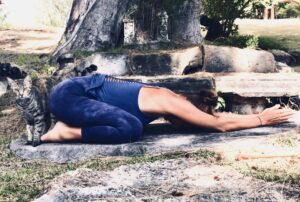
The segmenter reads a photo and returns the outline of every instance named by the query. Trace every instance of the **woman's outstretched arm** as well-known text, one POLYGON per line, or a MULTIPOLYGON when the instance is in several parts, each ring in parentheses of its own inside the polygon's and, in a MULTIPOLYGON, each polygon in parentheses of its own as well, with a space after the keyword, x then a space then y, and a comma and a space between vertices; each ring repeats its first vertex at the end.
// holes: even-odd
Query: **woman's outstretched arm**
MULTIPOLYGON (((150 105, 145 104, 144 107, 149 113, 150 111, 167 115, 173 115, 186 122, 197 126, 214 129, 220 131, 230 131, 257 127, 263 125, 271 125, 285 122, 293 116, 294 112, 289 109, 279 109, 280 105, 276 105, 263 111, 262 113, 255 115, 242 115, 218 114, 217 116, 211 115, 200 110, 196 107, 189 101, 176 94, 171 91, 164 89, 148 89, 148 91, 154 91, 147 95, 152 100, 148 101, 150 105)), ((144 96, 145 103, 147 103, 147 98, 144 96)), ((143 104, 141 106, 143 109, 143 104)))

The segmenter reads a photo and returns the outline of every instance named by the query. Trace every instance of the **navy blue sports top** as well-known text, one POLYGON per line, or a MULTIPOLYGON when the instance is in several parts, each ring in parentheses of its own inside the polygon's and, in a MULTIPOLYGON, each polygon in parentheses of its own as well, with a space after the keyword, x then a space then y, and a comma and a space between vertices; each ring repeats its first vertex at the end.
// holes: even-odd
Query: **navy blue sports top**
POLYGON ((106 103, 120 108, 137 117, 141 121, 144 126, 148 124, 160 116, 149 115, 142 112, 141 111, 138 105, 138 98, 140 89, 144 86, 151 86, 148 84, 120 79, 115 78, 111 76, 103 74, 94 74, 94 75, 82 77, 76 77, 76 79, 72 78, 83 85, 85 89, 85 91, 94 96, 98 100, 106 103))

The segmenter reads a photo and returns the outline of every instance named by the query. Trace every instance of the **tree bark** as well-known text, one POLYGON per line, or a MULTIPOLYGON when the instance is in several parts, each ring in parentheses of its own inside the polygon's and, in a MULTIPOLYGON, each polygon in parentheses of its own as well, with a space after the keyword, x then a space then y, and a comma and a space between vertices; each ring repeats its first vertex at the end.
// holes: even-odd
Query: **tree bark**
POLYGON ((199 17, 202 6, 202 0, 115 0, 74 0, 68 22, 63 36, 58 46, 52 55, 51 62, 56 62, 59 56, 70 51, 101 51, 121 45, 122 45, 124 36, 123 19, 130 14, 136 24, 137 31, 136 35, 141 34, 147 36, 146 43, 160 39, 156 35, 153 39, 153 33, 157 32, 155 24, 158 22, 158 13, 165 10, 170 18, 168 29, 170 38, 170 42, 177 42, 191 44, 200 44, 202 40, 200 29, 200 22, 199 17), (137 9, 132 14, 132 8, 137 9))

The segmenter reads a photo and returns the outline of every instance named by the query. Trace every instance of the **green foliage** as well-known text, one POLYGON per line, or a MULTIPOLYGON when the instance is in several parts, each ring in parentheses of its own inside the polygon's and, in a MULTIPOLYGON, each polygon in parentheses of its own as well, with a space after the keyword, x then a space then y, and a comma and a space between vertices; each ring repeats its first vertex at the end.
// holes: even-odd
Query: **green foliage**
POLYGON ((38 73, 35 71, 31 71, 30 74, 32 80, 34 80, 38 78, 38 73))
POLYGON ((277 17, 280 18, 295 18, 300 17, 300 6, 296 5, 298 4, 292 3, 280 3, 279 5, 278 3, 278 8, 277 17))
POLYGON ((264 50, 277 49, 286 51, 289 49, 279 43, 277 39, 269 37, 263 36, 243 35, 235 35, 227 38, 225 38, 221 40, 214 41, 213 44, 218 45, 232 46, 242 48, 248 48, 257 49, 259 48, 264 50))
POLYGON ((49 65, 49 63, 46 63, 43 68, 44 73, 48 74, 46 75, 51 75, 55 72, 56 68, 49 65))
POLYGON ((224 99, 222 97, 218 97, 217 102, 217 106, 215 108, 216 111, 224 111, 226 107, 226 103, 224 99))
POLYGON ((39 56, 35 55, 21 54, 20 55, 19 54, 15 60, 15 63, 18 65, 22 66, 29 63, 38 63, 40 60, 39 56))
POLYGON ((235 1, 229 0, 204 0, 203 5, 204 3, 204 11, 207 16, 212 19, 217 20, 221 23, 223 31, 224 37, 227 37, 232 34, 236 32, 238 28, 234 23, 235 19, 240 18, 242 18, 248 16, 250 12, 248 8, 254 0, 233 0, 235 1))
POLYGON ((259 37, 255 36, 251 36, 246 42, 246 47, 249 48, 255 49, 259 47, 259 37))

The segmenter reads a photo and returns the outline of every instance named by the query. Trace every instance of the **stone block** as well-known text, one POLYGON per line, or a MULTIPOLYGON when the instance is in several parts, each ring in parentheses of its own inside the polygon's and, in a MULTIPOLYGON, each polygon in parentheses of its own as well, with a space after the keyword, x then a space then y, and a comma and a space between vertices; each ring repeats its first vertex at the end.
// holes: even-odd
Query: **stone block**
POLYGON ((89 67, 93 65, 97 66, 97 70, 96 72, 115 76, 119 76, 129 74, 130 72, 127 62, 128 56, 125 54, 102 53, 101 53, 96 53, 84 59, 78 68, 85 69, 83 68, 89 67))
POLYGON ((215 75, 214 79, 215 79, 217 91, 225 94, 230 93, 236 94, 242 97, 275 97, 296 96, 300 95, 300 73, 273 73, 267 74, 245 73, 235 73, 233 74, 215 75))
POLYGON ((26 139, 25 135, 16 140, 12 141, 9 146, 11 151, 18 156, 24 159, 42 159, 60 163, 75 162, 101 156, 139 156, 149 154, 149 155, 174 152, 177 151, 187 151, 202 148, 211 148, 219 143, 226 144, 226 142, 238 138, 256 137, 268 134, 269 135, 287 131, 296 126, 292 124, 286 124, 270 127, 266 127, 223 133, 219 133, 205 130, 198 128, 189 128, 179 129, 167 124, 151 124, 145 128, 143 137, 140 141, 131 143, 115 145, 101 145, 93 144, 71 143, 46 143, 34 148, 30 145, 26 145, 26 139))
POLYGON ((186 76, 161 76, 151 77, 143 76, 139 76, 121 77, 125 79, 126 79, 145 83, 167 88, 175 92, 180 93, 198 93, 202 91, 215 91, 215 84, 213 78, 209 77, 194 75, 188 75, 186 76))
POLYGON ((277 72, 276 63, 272 54, 266 51, 261 51, 249 49, 243 49, 232 47, 213 46, 207 45, 204 46, 205 56, 204 62, 205 61, 203 70, 207 72, 245 72, 268 73, 272 73, 277 72))

